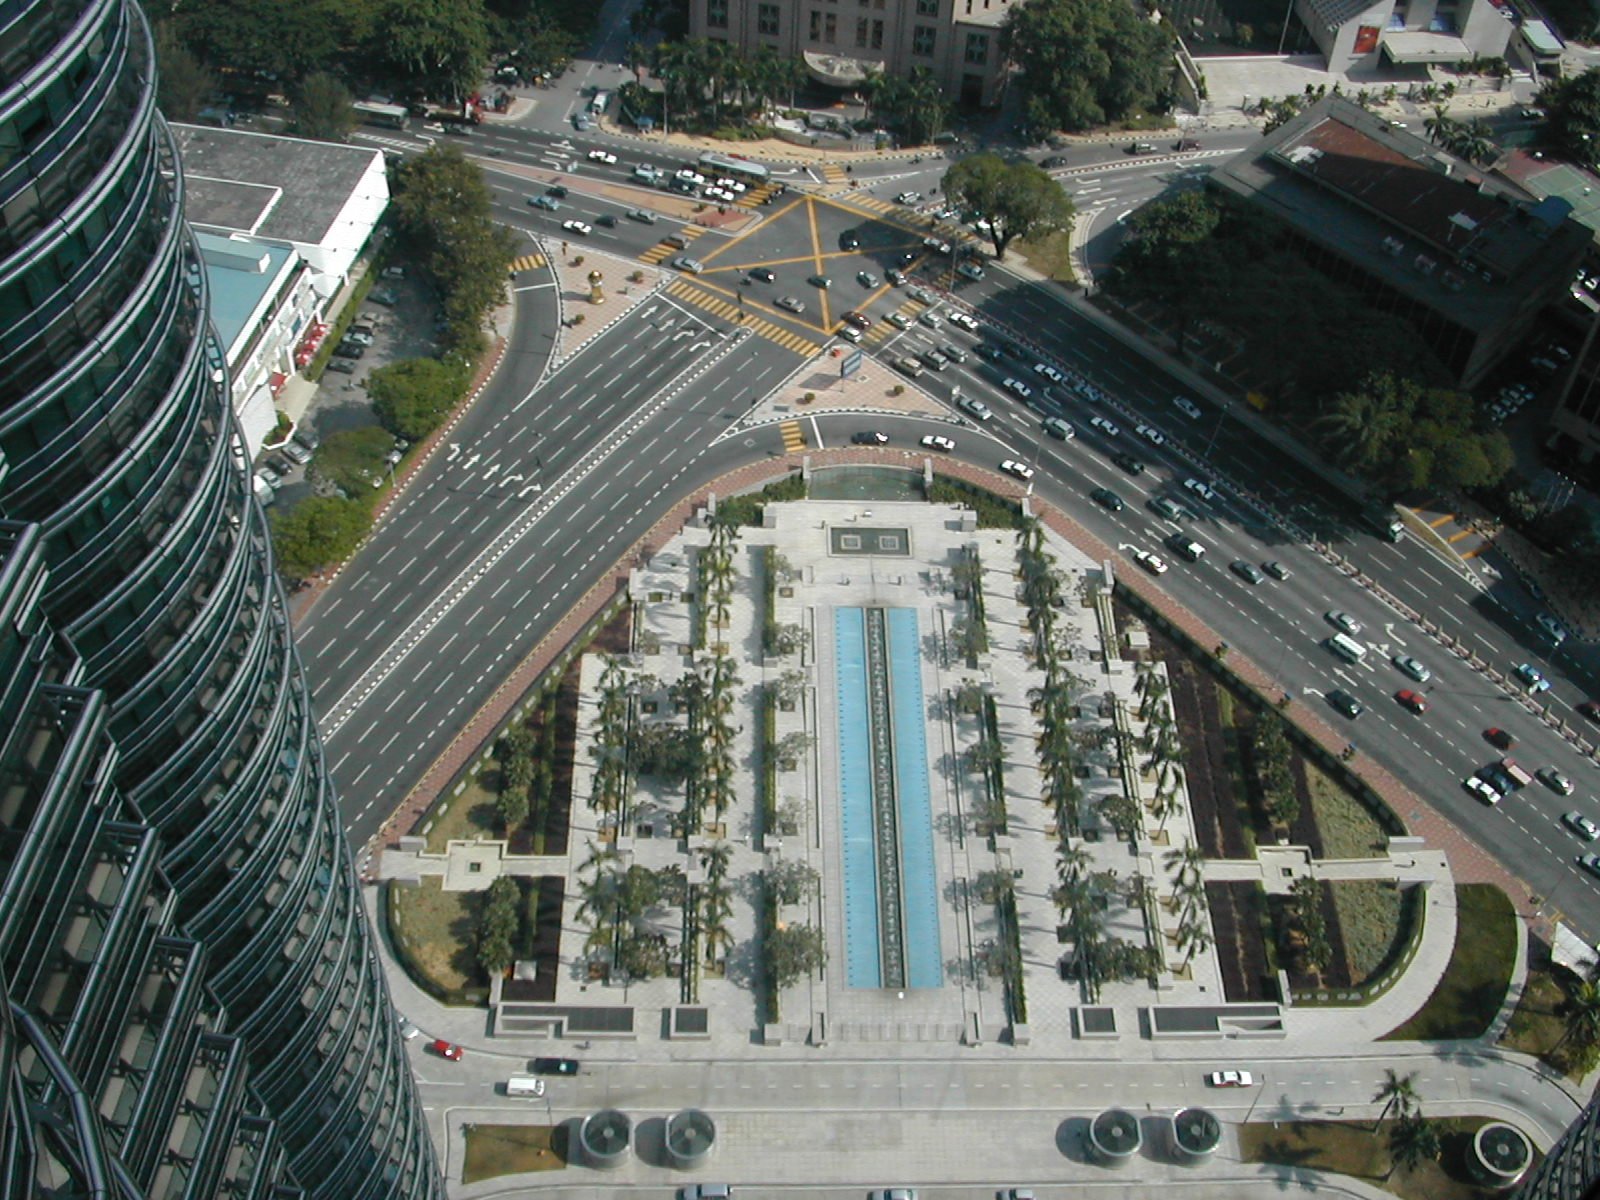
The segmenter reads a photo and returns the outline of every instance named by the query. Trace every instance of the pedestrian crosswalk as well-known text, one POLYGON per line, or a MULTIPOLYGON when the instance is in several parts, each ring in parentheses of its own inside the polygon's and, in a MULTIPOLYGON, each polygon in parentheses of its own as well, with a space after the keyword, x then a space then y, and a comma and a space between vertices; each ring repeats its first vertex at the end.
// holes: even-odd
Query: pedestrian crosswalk
POLYGON ((803 357, 813 357, 821 351, 820 345, 775 323, 745 311, 739 306, 680 279, 667 288, 667 295, 749 329, 754 333, 803 357))
MULTIPOLYGON (((875 322, 864 334, 862 340, 864 344, 876 346, 888 340, 901 330, 890 321, 885 319, 875 322)), ((894 311, 909 322, 914 323, 919 315, 930 306, 918 300, 908 298, 894 311)))
POLYGON ((841 165, 829 163, 821 167, 824 182, 831 184, 843 183, 847 178, 847 174, 841 165))
POLYGON ((796 453, 805 449, 807 444, 801 423, 797 420, 788 420, 779 425, 785 453, 796 453))
POLYGON ((511 264, 511 272, 516 273, 543 268, 547 265, 547 258, 542 253, 533 253, 516 257, 511 264))
POLYGON ((749 188, 737 201, 738 206, 753 209, 762 206, 778 187, 775 183, 769 182, 749 188))
MULTIPOLYGON (((663 239, 644 251, 639 256, 640 260, 649 265, 654 265, 681 251, 663 239)), ((686 225, 677 231, 677 235, 687 241, 691 242, 706 232, 705 227, 696 225, 686 225)))

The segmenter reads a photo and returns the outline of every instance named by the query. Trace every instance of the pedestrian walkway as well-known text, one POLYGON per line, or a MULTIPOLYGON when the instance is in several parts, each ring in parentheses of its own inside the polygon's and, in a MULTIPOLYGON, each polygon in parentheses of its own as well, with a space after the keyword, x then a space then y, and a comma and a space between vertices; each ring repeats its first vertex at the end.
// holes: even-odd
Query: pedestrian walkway
POLYGON ((775 323, 745 311, 741 304, 732 303, 703 289, 681 280, 669 285, 666 290, 668 295, 746 328, 771 342, 806 358, 812 357, 821 352, 821 345, 775 323))

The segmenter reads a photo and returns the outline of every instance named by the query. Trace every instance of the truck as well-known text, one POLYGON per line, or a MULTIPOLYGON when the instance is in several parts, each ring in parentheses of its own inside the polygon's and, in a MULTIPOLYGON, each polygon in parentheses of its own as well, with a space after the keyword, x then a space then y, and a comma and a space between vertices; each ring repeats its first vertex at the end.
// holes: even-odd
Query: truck
POLYGON ((1392 542, 1397 542, 1401 539, 1404 529, 1403 523, 1398 518, 1392 506, 1386 505, 1373 505, 1362 510, 1362 521, 1374 532, 1392 542))

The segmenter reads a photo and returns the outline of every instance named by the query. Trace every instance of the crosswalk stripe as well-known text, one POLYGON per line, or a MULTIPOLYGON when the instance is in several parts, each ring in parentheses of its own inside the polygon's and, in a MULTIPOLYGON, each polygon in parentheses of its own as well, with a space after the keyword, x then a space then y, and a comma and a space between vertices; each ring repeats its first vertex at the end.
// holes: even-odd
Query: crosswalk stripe
POLYGON ((793 420, 782 422, 780 429, 785 451, 789 453, 797 452, 806 448, 806 441, 800 422, 793 420))
POLYGON ((511 264, 511 270, 515 273, 541 268, 547 265, 547 259, 541 253, 534 253, 516 257, 511 264))
POLYGON ((732 323, 746 327, 770 341, 803 357, 813 357, 822 350, 819 344, 753 314, 748 314, 734 304, 681 280, 677 280, 666 289, 669 295, 719 316, 732 323))
POLYGON ((841 183, 848 177, 842 166, 832 163, 823 165, 822 171, 825 182, 832 183, 841 183))

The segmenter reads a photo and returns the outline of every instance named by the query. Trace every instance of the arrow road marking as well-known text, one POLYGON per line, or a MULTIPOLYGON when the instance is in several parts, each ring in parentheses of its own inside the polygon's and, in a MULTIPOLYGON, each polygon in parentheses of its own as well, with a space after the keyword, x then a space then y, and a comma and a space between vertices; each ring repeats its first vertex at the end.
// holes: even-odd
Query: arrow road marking
POLYGON ((446 462, 452 461, 456 458, 460 451, 461 447, 459 443, 449 443, 448 448, 449 452, 447 457, 446 462))

